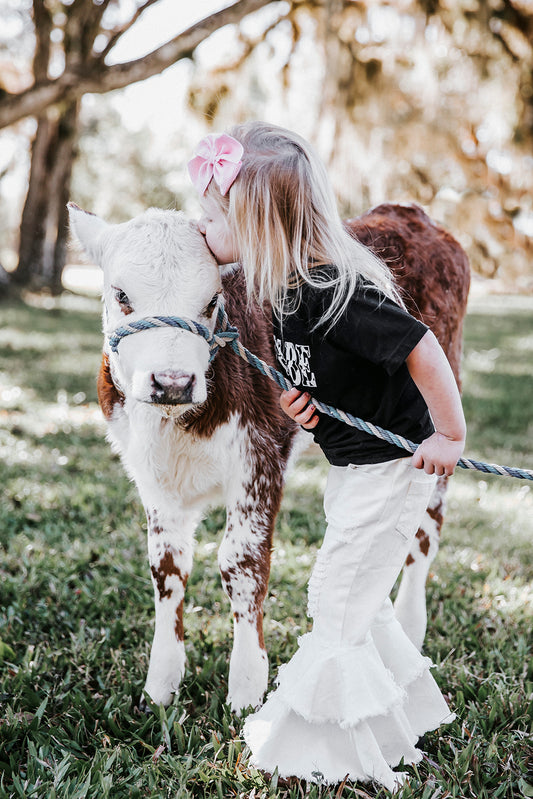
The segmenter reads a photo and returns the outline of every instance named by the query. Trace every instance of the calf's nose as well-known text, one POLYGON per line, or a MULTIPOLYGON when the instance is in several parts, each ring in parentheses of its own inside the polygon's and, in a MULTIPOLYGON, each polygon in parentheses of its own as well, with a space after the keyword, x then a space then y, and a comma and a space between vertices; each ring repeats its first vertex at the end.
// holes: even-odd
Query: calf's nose
POLYGON ((192 393, 195 382, 195 376, 188 373, 176 371, 165 371, 152 373, 152 387, 151 398, 153 403, 170 405, 187 404, 192 402, 192 393))

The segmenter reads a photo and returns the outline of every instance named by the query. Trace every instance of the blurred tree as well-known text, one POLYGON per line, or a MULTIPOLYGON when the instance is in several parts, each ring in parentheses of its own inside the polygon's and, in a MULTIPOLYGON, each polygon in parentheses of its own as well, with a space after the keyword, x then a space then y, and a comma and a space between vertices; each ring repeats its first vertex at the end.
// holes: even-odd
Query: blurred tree
POLYGON ((66 209, 73 163, 78 143, 80 98, 87 92, 101 93, 120 88, 158 73, 177 61, 192 56, 197 46, 222 25, 239 22, 247 14, 267 4, 269 0, 240 0, 197 23, 145 56, 125 63, 109 64, 105 60, 119 40, 157 0, 136 0, 124 20, 125 5, 118 0, 33 0, 33 27, 35 40, 31 85, 13 93, 0 82, 0 128, 13 124, 27 116, 36 117, 37 127, 32 146, 29 184, 20 227, 19 263, 11 278, 19 285, 50 289, 54 293, 61 292, 61 275, 65 260, 66 226, 66 209))
POLYGON ((140 213, 148 207, 170 208, 181 207, 183 199, 176 190, 166 154, 159 155, 159 149, 153 146, 153 136, 149 128, 145 127, 135 131, 128 131, 127 137, 116 135, 122 126, 121 114, 110 105, 106 98, 96 97, 81 116, 80 138, 77 158, 73 170, 71 196, 75 202, 111 222, 121 222, 140 213), (102 149, 102 141, 106 141, 106 147, 102 149), (114 191, 108 191, 111 184, 114 191))
POLYGON ((460 0, 460 2, 450 2, 446 0, 416 0, 429 19, 433 17, 440 19, 452 36, 461 35, 458 30, 461 21, 467 25, 469 29, 478 31, 482 38, 470 37, 472 49, 471 56, 479 58, 481 69, 485 69, 494 56, 490 46, 491 39, 499 43, 512 61, 520 67, 520 74, 517 89, 518 112, 519 118, 515 133, 516 139, 533 138, 533 3, 529 0, 460 0))
MULTIPOLYGON (((35 43, 32 84, 0 93, 0 128, 30 114, 37 118, 29 188, 22 221, 19 265, 14 278, 23 285, 40 284, 58 292, 64 252, 64 210, 73 160, 78 148, 80 98, 85 92, 102 93, 154 75, 179 59, 191 57, 199 44, 225 24, 239 22, 247 13, 271 4, 274 11, 260 30, 255 26, 236 26, 233 53, 224 52, 216 66, 212 66, 217 45, 210 49, 210 69, 197 69, 189 93, 189 105, 207 125, 222 125, 251 117, 268 116, 303 131, 310 113, 316 119, 306 134, 317 143, 329 164, 343 214, 355 214, 382 200, 417 201, 457 234, 484 275, 530 270, 533 215, 531 196, 531 144, 533 137, 533 9, 531 0, 285 0, 241 0, 203 20, 143 58, 122 64, 110 64, 108 57, 119 39, 156 0, 132 0, 133 7, 122 0, 33 0, 35 43), (281 86, 285 92, 282 111, 269 100, 281 86)), ((133 151, 127 167, 131 173, 141 167, 133 151)), ((138 183, 145 186, 143 201, 153 195, 140 176, 138 183)), ((163 177, 156 163, 150 164, 153 174, 163 177)), ((3 0, 24 6, 32 0, 3 0)), ((92 169, 89 157, 83 156, 84 169, 92 169)), ((155 201, 168 205, 162 195, 155 201)))
POLYGON ((516 285, 533 286, 532 260, 533 246, 533 157, 533 3, 529 0, 299 0, 282 20, 256 38, 239 31, 240 57, 196 72, 189 90, 189 106, 211 125, 219 127, 269 109, 317 143, 328 164, 343 215, 355 215, 384 200, 421 203, 432 216, 450 228, 468 251, 475 269, 487 277, 500 276, 516 285), (282 112, 271 100, 281 87, 284 91, 282 112))

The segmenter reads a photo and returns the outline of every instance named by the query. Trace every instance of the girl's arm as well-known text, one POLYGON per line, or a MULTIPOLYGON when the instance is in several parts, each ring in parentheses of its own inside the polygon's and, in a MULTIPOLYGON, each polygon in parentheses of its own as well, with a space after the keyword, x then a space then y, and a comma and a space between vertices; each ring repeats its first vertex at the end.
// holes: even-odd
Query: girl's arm
POLYGON ((466 426, 459 393, 452 370, 444 353, 433 333, 428 330, 406 359, 406 363, 412 378, 427 404, 437 431, 420 444, 413 456, 413 466, 422 469, 429 474, 451 475, 464 449, 466 433, 466 426))

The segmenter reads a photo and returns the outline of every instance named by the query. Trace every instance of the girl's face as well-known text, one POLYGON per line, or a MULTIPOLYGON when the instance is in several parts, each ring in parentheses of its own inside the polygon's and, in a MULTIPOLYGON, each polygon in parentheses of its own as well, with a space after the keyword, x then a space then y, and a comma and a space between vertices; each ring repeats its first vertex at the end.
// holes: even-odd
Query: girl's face
POLYGON ((227 264, 238 260, 238 253, 237 253, 233 235, 229 228, 226 217, 214 199, 208 196, 204 196, 201 200, 202 216, 198 224, 200 232, 205 236, 206 242, 219 264, 227 264))

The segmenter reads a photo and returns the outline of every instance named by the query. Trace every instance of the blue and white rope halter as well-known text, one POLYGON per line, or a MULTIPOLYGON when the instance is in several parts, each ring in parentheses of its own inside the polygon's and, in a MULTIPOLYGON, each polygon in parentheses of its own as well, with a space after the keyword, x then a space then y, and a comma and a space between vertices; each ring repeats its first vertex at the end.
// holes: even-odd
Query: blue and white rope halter
POLYGON ((237 328, 230 326, 222 302, 218 309, 215 333, 211 333, 207 327, 193 320, 172 316, 164 316, 148 317, 133 321, 118 328, 109 336, 108 342, 112 352, 117 352, 120 341, 131 334, 145 330, 161 327, 174 327, 183 329, 201 336, 207 341, 210 349, 210 362, 214 359, 220 347, 237 339, 239 334, 237 328))
MULTIPOLYGON (((133 321, 118 328, 109 336, 109 346, 113 352, 117 352, 120 341, 131 334, 145 330, 160 327, 176 327, 202 336, 208 343, 210 350, 210 362, 214 359, 220 347, 229 345, 234 352, 286 391, 293 387, 279 371, 260 359, 241 344, 238 329, 230 325, 222 300, 219 304, 214 334, 208 328, 194 321, 174 316, 149 317, 133 321)), ((418 444, 357 417, 312 398, 311 400, 317 410, 358 429, 412 453, 416 451, 418 444)), ((510 476, 519 479, 533 480, 533 471, 481 462, 461 457, 457 464, 460 468, 503 476, 510 476)))

